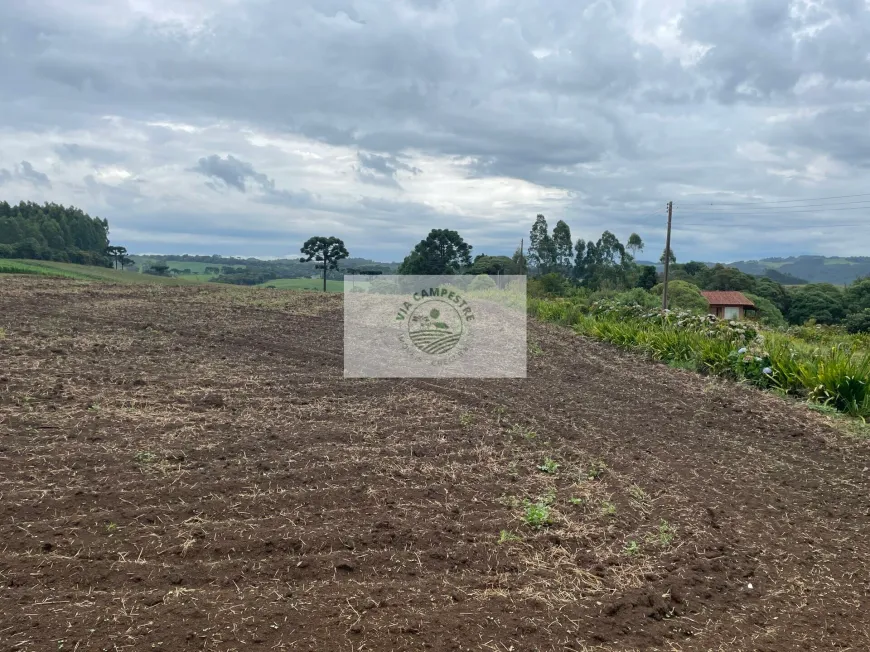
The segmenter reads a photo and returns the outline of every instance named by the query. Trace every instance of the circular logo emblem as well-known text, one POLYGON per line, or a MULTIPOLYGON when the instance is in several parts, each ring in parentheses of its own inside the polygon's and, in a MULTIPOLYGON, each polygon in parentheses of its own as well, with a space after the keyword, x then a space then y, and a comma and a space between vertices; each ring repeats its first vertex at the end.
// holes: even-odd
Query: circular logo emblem
POLYGON ((401 323, 398 337, 404 349, 419 361, 440 366, 449 365, 468 349, 471 333, 468 326, 475 318, 471 305, 455 290, 445 287, 431 287, 415 292, 402 303, 396 314, 396 320, 401 323))
POLYGON ((459 343, 464 331, 463 319, 456 307, 444 300, 438 299, 429 299, 416 305, 410 315, 407 323, 409 337, 414 346, 423 353, 433 355, 442 355, 448 353, 459 343))

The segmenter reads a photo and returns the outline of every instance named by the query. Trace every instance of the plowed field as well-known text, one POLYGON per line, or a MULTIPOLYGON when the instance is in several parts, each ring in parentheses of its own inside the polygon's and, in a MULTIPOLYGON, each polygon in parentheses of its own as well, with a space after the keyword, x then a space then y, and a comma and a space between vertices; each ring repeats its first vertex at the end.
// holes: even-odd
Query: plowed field
POLYGON ((219 287, 117 286, 10 276, 0 281, 0 409, 0 650, 493 650, 870 650, 870 455, 867 443, 836 431, 826 418, 776 397, 639 359, 554 327, 531 323, 528 380, 345 380, 342 376, 342 296, 219 287))

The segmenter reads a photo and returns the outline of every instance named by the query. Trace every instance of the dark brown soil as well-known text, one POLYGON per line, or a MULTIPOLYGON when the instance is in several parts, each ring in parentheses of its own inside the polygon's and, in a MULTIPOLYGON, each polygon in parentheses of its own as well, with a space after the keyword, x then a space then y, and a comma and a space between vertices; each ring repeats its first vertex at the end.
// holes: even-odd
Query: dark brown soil
POLYGON ((769 395, 648 362, 550 326, 531 324, 530 378, 509 381, 343 380, 341 297, 229 288, 86 285, 72 281, 2 277, 0 286, 0 457, 0 651, 12 650, 640 650, 870 650, 870 530, 870 455, 867 443, 837 432, 823 417, 769 395), (553 523, 537 530, 525 523, 526 501, 543 504, 553 523), (554 474, 539 469, 547 457, 559 466, 554 474))

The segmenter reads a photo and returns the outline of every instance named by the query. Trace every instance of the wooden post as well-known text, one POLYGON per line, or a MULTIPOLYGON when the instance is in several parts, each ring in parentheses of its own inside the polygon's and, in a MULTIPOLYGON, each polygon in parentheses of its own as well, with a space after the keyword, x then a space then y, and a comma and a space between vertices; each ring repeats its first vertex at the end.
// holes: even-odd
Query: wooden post
POLYGON ((668 306, 668 290, 669 268, 671 253, 671 235, 672 213, 673 204, 671 200, 668 203, 668 217, 664 267, 664 277, 663 298, 662 311, 667 310, 668 306))

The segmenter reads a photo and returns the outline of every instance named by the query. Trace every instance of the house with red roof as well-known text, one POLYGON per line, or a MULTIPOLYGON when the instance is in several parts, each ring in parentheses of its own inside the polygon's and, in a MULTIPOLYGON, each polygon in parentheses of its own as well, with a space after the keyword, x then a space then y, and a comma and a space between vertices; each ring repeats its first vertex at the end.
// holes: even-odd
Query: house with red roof
POLYGON ((746 315, 746 311, 757 311, 756 305, 740 292, 736 291, 701 291, 702 296, 706 299, 708 303, 709 313, 714 315, 719 318, 731 320, 742 320, 746 315))

